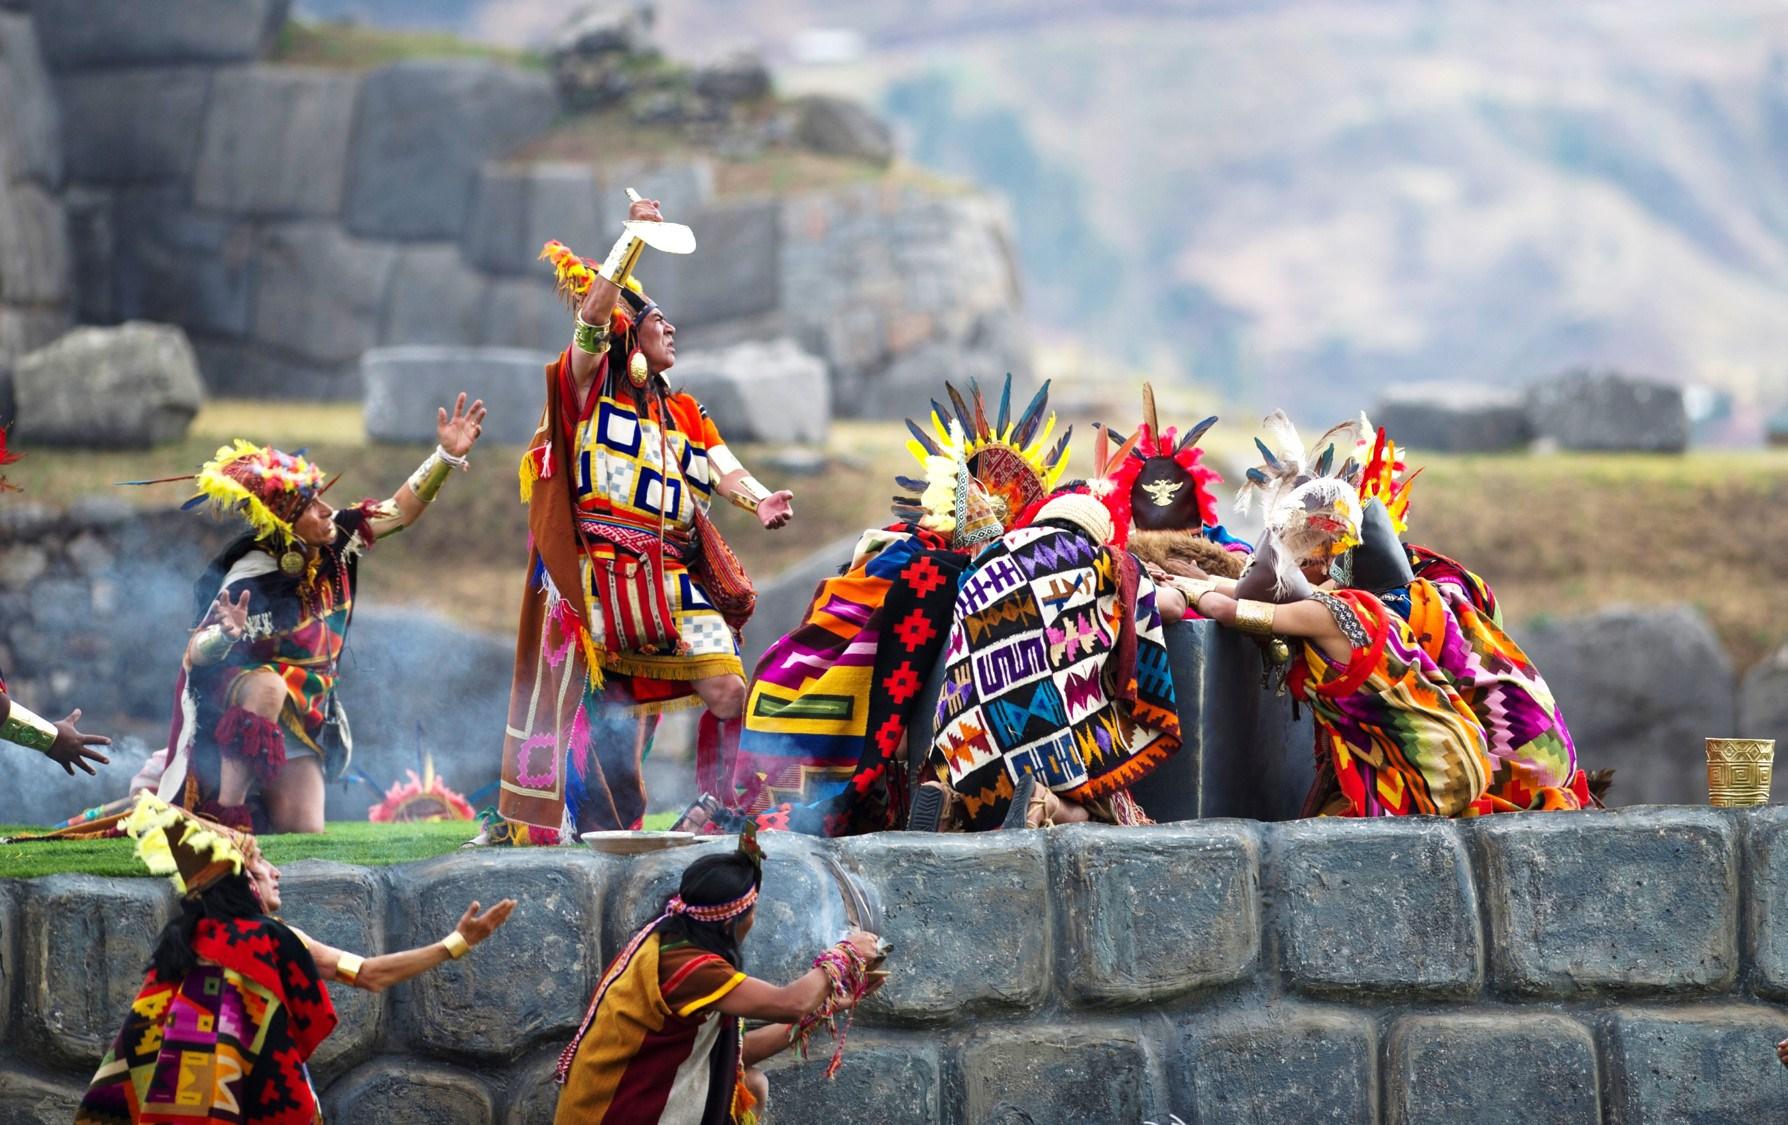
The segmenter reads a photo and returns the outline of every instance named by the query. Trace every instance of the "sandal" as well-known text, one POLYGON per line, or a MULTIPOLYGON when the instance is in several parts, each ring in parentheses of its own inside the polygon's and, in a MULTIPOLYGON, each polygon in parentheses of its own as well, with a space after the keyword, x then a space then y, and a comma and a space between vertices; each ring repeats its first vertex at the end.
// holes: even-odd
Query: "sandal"
POLYGON ((1046 791, 1039 786, 1034 775, 1026 773, 1017 780, 1011 800, 1001 824, 1001 829, 1019 829, 1031 827, 1040 827, 1047 823, 1046 806, 1046 791), (1033 805, 1040 815, 1033 817, 1033 805))
POLYGON ((945 830, 944 818, 948 805, 945 787, 940 782, 928 782, 921 785, 914 797, 907 827, 908 831, 929 832, 941 832, 945 830))
POLYGON ((672 824, 670 831, 698 833, 714 823, 720 807, 717 799, 709 794, 703 793, 694 800, 672 824))

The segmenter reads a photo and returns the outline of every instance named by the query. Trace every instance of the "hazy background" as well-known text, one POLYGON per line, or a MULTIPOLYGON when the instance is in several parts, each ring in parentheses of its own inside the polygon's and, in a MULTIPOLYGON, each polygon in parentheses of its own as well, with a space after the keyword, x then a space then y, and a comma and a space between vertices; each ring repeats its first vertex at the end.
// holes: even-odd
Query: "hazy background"
MULTIPOLYGON (((1030 319, 1040 346, 1072 344, 1159 376, 1195 381, 1251 406, 1291 400, 1325 412, 1346 409, 1395 380, 1462 379, 1522 384, 1576 364, 1607 366, 1732 395, 1735 437, 1754 436, 1788 397, 1788 319, 1781 316, 1788 265, 1788 8, 1752 0, 1693 3, 1209 3, 1012 1, 969 5, 855 0, 665 0, 657 4, 657 39, 670 56, 700 59, 751 48, 773 63, 783 90, 835 90, 863 96, 897 124, 905 157, 1003 194, 1013 207, 1030 319)), ((521 47, 544 41, 565 10, 543 0, 300 0, 298 14, 443 30, 521 47)))

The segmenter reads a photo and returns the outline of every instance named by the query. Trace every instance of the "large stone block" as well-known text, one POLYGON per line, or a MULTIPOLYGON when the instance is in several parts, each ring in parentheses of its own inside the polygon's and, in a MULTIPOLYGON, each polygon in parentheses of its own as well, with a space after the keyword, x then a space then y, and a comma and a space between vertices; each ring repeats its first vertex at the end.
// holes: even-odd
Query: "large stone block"
POLYGON ((1714 811, 1642 809, 1629 812, 1487 818, 1471 827, 1474 846, 1480 851, 1491 936, 1491 978, 1495 987, 1514 994, 1564 996, 1600 993, 1693 993, 1729 987, 1737 972, 1738 850, 1732 822, 1714 811))
POLYGON ((1136 1026, 1077 1023, 1074 1027, 1030 1025, 984 1032, 963 1046, 957 1057, 964 1098, 962 1120, 977 1124, 1075 1125, 1085 1122, 1140 1122, 1156 1110, 1160 1092, 1160 1063, 1155 1045, 1136 1026))
MULTIPOLYGON (((713 201, 716 189, 713 165, 709 160, 681 158, 669 160, 621 160, 603 168, 603 179, 606 189, 601 198, 604 230, 613 230, 627 218, 630 204, 625 192, 630 186, 646 198, 657 200, 667 221, 688 222, 713 201)), ((698 253, 705 252, 706 243, 702 242, 703 230, 697 229, 696 234, 703 247, 698 253)))
POLYGON ((838 855, 878 889, 887 937, 895 948, 894 976, 864 1007, 864 1012, 879 1021, 922 1024, 961 1020, 964 1016, 1033 1010, 1045 995, 1049 963, 1048 882, 1042 831, 1024 831, 959 837, 893 833, 838 840, 838 855), (973 903, 973 925, 962 925, 962 903, 973 903))
POLYGON ((289 11, 290 0, 82 0, 77 17, 62 0, 32 0, 46 57, 57 70, 195 61, 211 62, 254 59, 270 46, 289 11))
POLYGON ((214 80, 194 179, 194 199, 203 208, 264 217, 332 216, 340 211, 358 82, 354 74, 268 66, 220 70, 214 80))
MULTIPOLYGON (((204 67, 159 67, 65 75, 56 83, 62 118, 66 175, 76 181, 114 184, 186 180, 192 174, 202 133, 212 71, 204 67)), ((40 30, 48 24, 75 24, 79 20, 39 21, 40 30)))
POLYGON ((1748 899, 1745 951, 1753 970, 1753 982, 1759 994, 1779 999, 1788 998, 1788 809, 1773 807, 1745 814, 1748 824, 1746 873, 1751 892, 1748 899))
POLYGON ((1428 1122, 1466 1120, 1492 1125, 1578 1125, 1602 1120, 1595 1043, 1588 1029, 1566 1016, 1552 1015, 1458 1013, 1407 1017, 1396 1022, 1388 1038, 1385 1077, 1386 1120, 1397 1125, 1421 1125, 1428 1122))
POLYGON ((0 883, 0 1042, 11 1042, 11 1021, 15 995, 21 991, 20 960, 19 906, 16 900, 20 882, 9 880, 0 883))
POLYGON ((1441 452, 1489 452, 1524 448, 1534 436, 1524 398, 1518 390, 1473 384, 1442 383, 1417 383, 1382 390, 1371 419, 1412 449, 1441 452))
POLYGON ((494 1101, 484 1084, 467 1071, 432 1066, 410 1059, 378 1060, 356 1069, 330 1087, 323 1100, 325 1118, 354 1125, 490 1125, 497 1119, 494 1101))
MULTIPOLYGON (((383 930, 386 908, 384 879, 366 868, 310 859, 282 868, 281 891, 283 920, 324 944, 368 958, 389 951, 383 930)), ((309 1066, 326 1079, 374 1054, 384 1030, 385 996, 331 981, 327 986, 339 1019, 337 1027, 310 1057, 309 1066)))
POLYGON ((133 321, 116 328, 80 328, 19 360, 14 373, 14 393, 20 417, 20 438, 40 445, 74 445, 96 448, 147 448, 181 439, 204 398, 195 355, 181 328, 133 321))
POLYGON ((362 241, 348 236, 333 222, 305 222, 267 228, 257 249, 253 330, 255 338, 308 358, 329 362, 349 362, 378 343, 386 294, 396 261, 395 247, 362 241))
POLYGON ((0 180, 29 180, 53 189, 61 184, 63 170, 60 119, 53 87, 42 60, 32 20, 24 14, 0 14, 0 180))
POLYGON ((530 349, 536 351, 538 362, 543 365, 570 346, 574 321, 555 294, 550 278, 537 280, 497 279, 489 284, 479 342, 486 346, 530 349))
POLYGON ((1185 1079, 1175 1081, 1170 1105, 1186 1120, 1218 1122, 1244 1120, 1370 1124, 1377 1120, 1376 1033, 1369 1016, 1315 1009, 1292 1009, 1283 1013, 1249 1013, 1218 1019, 1194 1018, 1185 1023, 1188 1034, 1185 1052, 1185 1079))
POLYGON ((295 355, 277 347, 251 341, 198 337, 193 340, 207 389, 217 396, 318 401, 356 401, 361 394, 357 353, 352 360, 328 360, 295 355))
POLYGON ((1738 731, 1741 737, 1775 739, 1784 757, 1788 759, 1788 643, 1751 668, 1745 676, 1740 693, 1738 731))
POLYGON ((15 308, 0 306, 0 368, 6 368, 23 355, 51 343, 68 329, 70 322, 69 309, 60 306, 45 308, 15 308))
POLYGON ((65 219, 61 203, 41 188, 24 182, 8 184, 0 177, 0 301, 18 304, 52 304, 66 301, 70 294, 70 266, 65 219))
POLYGON ((547 240, 559 241, 585 257, 601 260, 619 230, 619 221, 605 222, 598 194, 602 190, 590 165, 552 162, 548 164, 491 164, 481 170, 462 242, 466 258, 490 273, 532 278, 536 284, 550 284, 550 267, 538 259, 547 240))
POLYGON ((503 1125, 552 1125, 561 1088, 556 1081, 556 1069, 561 1047, 549 1047, 524 1064, 511 1068, 506 1100, 507 1104, 502 1119, 503 1125))
POLYGON ((887 1122, 925 1122, 941 1120, 941 1070, 936 1045, 912 1038, 898 1039, 851 1034, 840 1072, 832 1079, 826 1079, 821 1039, 816 1039, 813 1059, 804 1062, 788 1051, 767 1063, 772 1119, 799 1122, 825 1122, 829 1125, 882 1125, 887 1122))
POLYGON ((1527 400, 1530 420, 1538 437, 1556 442, 1562 449, 1593 451, 1611 450, 1657 452, 1681 452, 1688 445, 1688 420, 1680 387, 1612 372, 1595 372, 1579 370, 1545 379, 1528 389, 1527 400))
MULTIPOLYGON (((15 1062, 0 1063, 0 1125, 64 1125, 74 1118, 85 1089, 85 1081, 68 1078, 51 1078, 26 1069, 15 1062)), ((120 1024, 123 1018, 122 1011, 119 1016, 120 1024)))
POLYGON ((1668 1122, 1672 1125, 1718 1125, 1788 1120, 1788 1088, 1771 1046, 1788 1035, 1788 1019, 1779 1008, 1712 1006, 1671 1010, 1617 1010, 1608 1021, 1609 1121, 1617 1125, 1668 1122))
POLYGON ((489 293, 489 278, 471 268, 454 245, 414 245, 400 250, 381 335, 382 343, 395 346, 428 344, 470 346, 477 344, 482 335, 489 293))
POLYGON ((469 955, 410 981, 395 991, 396 1010, 410 1040, 426 1051, 448 1057, 506 1061, 544 1039, 564 1037, 573 1030, 584 1012, 603 962, 597 957, 604 869, 595 857, 544 849, 536 853, 456 855, 411 868, 401 890, 401 925, 394 924, 393 943, 407 948, 435 941, 452 929, 473 899, 487 907, 508 896, 520 903, 505 927, 469 955), (503 1019, 491 1019, 492 1011, 502 1011, 503 1019))
POLYGON ((364 78, 354 127, 345 200, 345 219, 354 234, 382 237, 456 239, 464 229, 479 168, 548 127, 554 115, 554 98, 548 77, 484 61, 439 59, 398 62, 364 78))
POLYGON ((492 444, 525 444, 537 429, 544 403, 544 370, 540 353, 516 349, 411 346, 373 349, 362 355, 361 368, 365 394, 365 425, 368 438, 382 442, 433 444, 436 437, 436 407, 451 407, 460 391, 483 401, 489 412, 481 439, 492 444))
POLYGON ((864 160, 879 165, 890 163, 894 154, 892 133, 888 125, 860 103, 848 99, 825 95, 803 97, 797 104, 796 139, 801 145, 821 153, 864 160))
POLYGON ((1463 995, 1477 990, 1483 980, 1483 951, 1468 857, 1452 822, 1427 817, 1364 822, 1308 821, 1276 826, 1269 837, 1268 885, 1279 938, 1280 964, 1288 989, 1344 997, 1370 992, 1382 994, 1463 995))
POLYGON ((1703 737, 1731 733, 1737 720, 1736 683, 1729 656, 1703 614, 1690 605, 1643 607, 1614 606, 1580 617, 1551 619, 1519 630, 1517 639, 1548 680, 1588 768, 1617 768, 1609 801, 1616 805, 1656 803, 1705 803, 1706 783, 1703 737), (1621 660, 1610 661, 1609 653, 1621 653, 1621 660))
POLYGON ((675 386, 695 396, 724 427, 722 435, 729 443, 824 443, 831 420, 830 391, 826 364, 787 337, 763 343, 744 343, 721 350, 698 352, 679 357, 669 376, 675 386))
POLYGON ((1058 987, 1077 1002, 1095 1004, 1148 1003, 1209 986, 1245 979, 1253 972, 1260 947, 1259 840, 1255 828, 1240 822, 1154 828, 1142 831, 1104 826, 1076 826, 1049 833, 1055 869, 1051 882, 1056 921, 1063 939, 1057 962, 1058 987))
POLYGON ((251 299, 256 257, 255 229, 243 220, 196 212, 182 202, 177 191, 153 190, 121 192, 107 213, 89 212, 96 220, 103 218, 109 229, 92 233, 110 239, 112 315, 124 319, 144 319, 176 324, 195 334, 228 337, 245 337, 251 328, 251 299))
POLYGON ((23 1001, 35 1019, 38 1034, 15 1041, 38 1059, 77 1068, 92 1066, 111 1045, 139 988, 156 940, 172 913, 172 892, 164 880, 117 880, 78 875, 56 875, 33 881, 25 893, 21 918, 23 1001))
POLYGON ((687 217, 667 216, 687 222, 695 232, 699 249, 692 255, 655 255, 641 263, 641 282, 675 325, 694 327, 761 315, 778 308, 780 207, 767 201, 712 204, 687 217))

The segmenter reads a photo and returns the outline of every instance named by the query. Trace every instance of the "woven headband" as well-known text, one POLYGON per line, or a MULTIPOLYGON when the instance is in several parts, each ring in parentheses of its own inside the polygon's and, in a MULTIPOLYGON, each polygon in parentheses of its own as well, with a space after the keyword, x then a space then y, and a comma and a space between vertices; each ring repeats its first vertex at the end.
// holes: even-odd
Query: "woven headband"
POLYGON ((743 895, 728 902, 710 905, 694 905, 686 903, 679 895, 674 895, 666 904, 666 913, 685 916, 700 922, 713 923, 725 922, 743 915, 755 905, 759 893, 758 888, 754 887, 743 895))

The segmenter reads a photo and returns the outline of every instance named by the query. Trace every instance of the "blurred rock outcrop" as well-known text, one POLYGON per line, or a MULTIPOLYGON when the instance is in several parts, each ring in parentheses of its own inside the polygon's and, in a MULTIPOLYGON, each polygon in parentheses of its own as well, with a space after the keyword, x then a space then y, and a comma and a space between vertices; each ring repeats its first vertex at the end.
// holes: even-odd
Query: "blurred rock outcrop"
POLYGON ((1555 441, 1561 449, 1581 451, 1681 452, 1688 444, 1688 420, 1680 387, 1612 372, 1577 370, 1534 384, 1527 393, 1530 420, 1539 439, 1555 441))
POLYGON ((452 348, 433 346, 402 346, 368 350, 360 359, 366 390, 364 421, 367 436, 374 441, 431 445, 436 441, 437 407, 451 410, 459 393, 467 393, 469 401, 482 399, 488 411, 482 438, 493 445, 520 445, 529 441, 539 423, 544 403, 544 371, 539 353, 513 348, 452 348))
POLYGON ((54 339, 70 322, 71 266, 63 209, 59 198, 64 172, 60 118, 54 88, 42 62, 38 38, 30 16, 0 10, 0 407, 4 407, 6 375, 16 357, 54 339))
POLYGON ((1525 402, 1519 391, 1473 384, 1421 383, 1385 389, 1380 396, 1371 418, 1401 445, 1426 452, 1489 452, 1524 448, 1533 436, 1525 402))
POLYGON ((131 321, 115 328, 87 327, 74 330, 53 343, 19 358, 14 375, 14 398, 19 415, 18 434, 32 444, 77 446, 100 449, 148 448, 180 440, 203 403, 204 390, 193 349, 180 327, 131 321))
POLYGON ((748 342, 728 348, 680 356, 668 376, 673 386, 696 396, 717 420, 728 443, 758 442, 776 444, 801 443, 822 444, 826 439, 832 414, 825 363, 791 340, 783 338, 763 343, 748 342))

